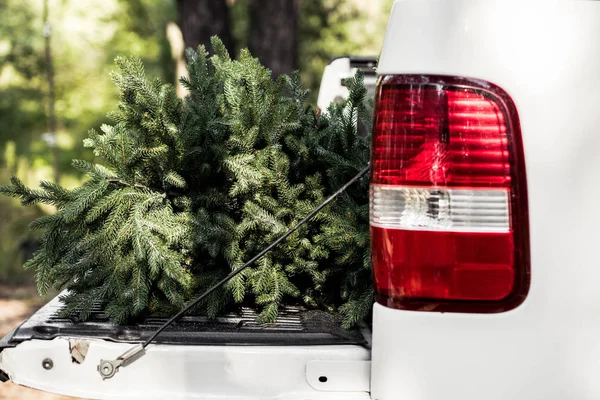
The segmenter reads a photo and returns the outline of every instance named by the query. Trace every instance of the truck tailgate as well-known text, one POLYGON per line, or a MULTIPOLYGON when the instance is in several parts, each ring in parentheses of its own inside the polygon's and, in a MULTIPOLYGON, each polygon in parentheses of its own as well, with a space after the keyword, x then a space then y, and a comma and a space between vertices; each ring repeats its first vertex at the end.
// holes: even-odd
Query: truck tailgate
POLYGON ((337 317, 328 313, 288 308, 274 324, 257 325, 253 311, 245 308, 240 315, 230 315, 214 320, 198 317, 186 317, 159 336, 157 344, 150 345, 142 357, 119 371, 113 378, 103 381, 97 369, 100 359, 115 359, 132 345, 147 337, 163 322, 163 318, 150 318, 131 326, 119 326, 109 323, 99 305, 89 322, 77 322, 61 315, 62 306, 58 296, 0 342, 0 369, 15 383, 65 395, 103 399, 162 399, 166 398, 217 399, 369 399, 370 355, 366 340, 360 331, 346 331, 340 328, 337 317))

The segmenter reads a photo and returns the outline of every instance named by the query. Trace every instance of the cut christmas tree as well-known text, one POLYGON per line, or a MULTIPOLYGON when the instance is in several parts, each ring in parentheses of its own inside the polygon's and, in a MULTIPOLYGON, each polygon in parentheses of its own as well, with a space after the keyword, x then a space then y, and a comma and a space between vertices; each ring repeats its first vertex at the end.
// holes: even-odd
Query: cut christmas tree
MULTIPOLYGON (((32 221, 31 228, 43 231, 42 247, 24 267, 35 270, 39 292, 43 293, 51 287, 69 290, 64 299, 68 312, 77 311, 79 319, 88 319, 94 303, 101 300, 111 320, 120 323, 150 314, 170 314, 261 251, 368 164, 370 135, 359 135, 356 128, 360 123, 370 131, 371 115, 361 74, 348 81, 350 96, 344 103, 334 104, 321 116, 308 102, 297 75, 272 78, 271 73, 245 50, 238 60, 232 60, 219 39, 213 39, 214 55, 208 58, 205 48, 187 51, 189 78, 182 81, 190 93, 181 101, 172 86, 146 79, 141 61, 119 57, 113 79, 122 96, 117 111, 110 114, 113 124, 91 132, 83 144, 93 149, 99 164, 74 159, 72 166, 89 176, 85 183, 70 191, 50 182, 42 182, 40 189, 30 189, 15 177, 0 192, 21 199, 24 206, 41 202, 55 206, 58 212, 32 221)), ((368 213, 368 181, 363 179, 272 251, 212 295, 195 311, 212 317, 243 304, 260 309, 259 322, 272 322, 283 305, 290 304, 342 312, 346 328, 366 318, 372 306, 368 213)))

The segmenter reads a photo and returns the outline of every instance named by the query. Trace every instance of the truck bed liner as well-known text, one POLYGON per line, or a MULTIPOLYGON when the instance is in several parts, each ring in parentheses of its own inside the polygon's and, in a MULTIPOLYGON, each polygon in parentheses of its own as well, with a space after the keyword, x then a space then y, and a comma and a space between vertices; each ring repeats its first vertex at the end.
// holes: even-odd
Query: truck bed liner
MULTIPOLYGON (((156 343, 184 345, 271 345, 275 346, 296 345, 366 345, 365 339, 359 330, 345 330, 341 328, 340 316, 322 311, 307 311, 297 307, 286 307, 280 314, 275 323, 269 324, 256 324, 256 311, 244 307, 239 314, 230 314, 214 319, 196 316, 186 316, 168 328, 157 338, 156 343)), ((75 318, 61 316, 64 306, 58 295, 34 314, 30 318, 0 341, 0 348, 13 347, 22 342, 34 339, 49 340, 59 337, 81 337, 101 339, 117 342, 139 342, 146 339, 165 322, 167 318, 149 317, 139 323, 128 325, 116 325, 109 321, 100 304, 95 305, 90 319, 85 322, 77 322, 75 318)))

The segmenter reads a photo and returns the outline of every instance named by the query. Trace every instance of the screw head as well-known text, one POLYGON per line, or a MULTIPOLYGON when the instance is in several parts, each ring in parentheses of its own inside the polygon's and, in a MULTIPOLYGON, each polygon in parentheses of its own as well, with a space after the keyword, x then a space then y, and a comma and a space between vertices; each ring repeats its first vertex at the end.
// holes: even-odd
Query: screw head
POLYGON ((112 377, 115 373, 116 372, 114 367, 110 362, 106 361, 101 361, 100 365, 98 366, 98 370, 103 379, 106 379, 112 377))
POLYGON ((50 370, 52 369, 54 365, 52 360, 48 358, 47 358, 42 361, 42 367, 46 370, 50 370))

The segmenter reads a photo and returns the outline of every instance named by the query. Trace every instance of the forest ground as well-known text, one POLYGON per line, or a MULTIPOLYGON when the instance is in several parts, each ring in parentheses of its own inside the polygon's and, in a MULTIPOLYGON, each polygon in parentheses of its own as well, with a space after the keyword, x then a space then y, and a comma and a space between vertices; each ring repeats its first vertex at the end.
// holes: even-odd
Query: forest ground
MULTIPOLYGON (((0 337, 2 337, 30 316, 50 298, 38 297, 35 287, 29 286, 15 286, 0 285, 0 337)), ((0 383, 0 400, 77 400, 71 397, 59 396, 16 385, 11 382, 0 383)))

